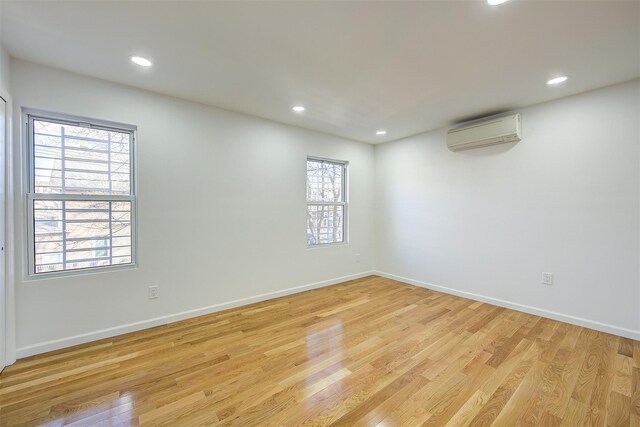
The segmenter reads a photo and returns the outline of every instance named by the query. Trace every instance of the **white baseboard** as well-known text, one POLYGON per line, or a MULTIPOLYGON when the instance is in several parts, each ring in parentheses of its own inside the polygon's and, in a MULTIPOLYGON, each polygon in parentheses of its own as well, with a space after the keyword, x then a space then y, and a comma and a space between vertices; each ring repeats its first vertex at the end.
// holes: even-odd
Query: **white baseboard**
POLYGON ((72 346, 141 330, 220 311, 249 304, 284 296, 360 278, 375 274, 373 271, 368 271, 318 282, 267 293, 181 312, 109 328, 34 344, 17 348, 16 355, 18 359, 72 346))
POLYGON ((421 287, 466 298, 491 304, 543 317, 600 331, 636 340, 640 340, 640 331, 629 329, 574 316, 503 300, 486 296, 458 290, 396 275, 375 270, 374 274, 387 278, 421 287))

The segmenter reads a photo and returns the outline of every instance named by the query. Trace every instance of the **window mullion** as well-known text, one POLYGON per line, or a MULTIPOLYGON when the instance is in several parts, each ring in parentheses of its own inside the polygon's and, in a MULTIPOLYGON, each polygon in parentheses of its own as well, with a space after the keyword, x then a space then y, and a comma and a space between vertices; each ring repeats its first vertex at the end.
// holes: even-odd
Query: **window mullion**
POLYGON ((72 194, 46 193, 48 194, 36 193, 29 193, 27 196, 29 200, 50 200, 55 201, 59 200, 76 201, 113 201, 111 202, 123 201, 134 202, 135 196, 131 195, 94 195, 72 194))
MULTIPOLYGON (((65 151, 65 144, 66 146, 65 137, 65 130, 64 126, 61 126, 61 184, 62 192, 64 193, 65 192, 66 184, 66 180, 65 159, 66 156, 65 151)), ((35 178, 35 174, 34 172, 34 176, 35 178)))
POLYGON ((307 205, 320 206, 345 206, 346 204, 346 202, 322 202, 311 201, 307 202, 307 205))
POLYGON ((112 265, 113 259, 113 236, 112 219, 113 215, 112 214, 112 206, 113 202, 109 202, 109 208, 108 212, 109 216, 109 250, 108 248, 109 254, 109 264, 112 265))
POLYGON ((62 239, 62 260, 63 270, 67 270, 67 236, 66 229, 67 231, 66 214, 66 201, 63 200, 61 203, 62 209, 62 239))
POLYGON ((112 178, 111 171, 112 173, 111 154, 111 133, 109 133, 108 136, 108 176, 109 190, 109 194, 112 194, 112 178))

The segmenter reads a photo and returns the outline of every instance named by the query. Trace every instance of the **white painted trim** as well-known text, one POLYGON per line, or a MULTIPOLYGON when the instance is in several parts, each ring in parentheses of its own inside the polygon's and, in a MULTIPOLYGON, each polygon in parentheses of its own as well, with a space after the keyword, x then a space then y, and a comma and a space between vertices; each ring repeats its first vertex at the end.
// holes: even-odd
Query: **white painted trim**
POLYGON ((441 286, 380 271, 374 271, 374 274, 390 279, 425 288, 478 301, 535 315, 604 332, 636 340, 640 340, 640 331, 634 330, 561 313, 504 300, 441 286))
POLYGON ((5 205, 6 212, 5 219, 5 291, 5 348, 4 361, 6 366, 13 364, 16 360, 15 295, 15 243, 14 220, 15 194, 14 187, 15 183, 14 176, 15 171, 14 160, 15 153, 13 134, 13 100, 7 88, 0 87, 0 95, 6 101, 5 152, 5 192, 6 196, 5 205))
POLYGON ((361 278, 375 274, 372 270, 355 274, 290 288, 226 302, 141 321, 58 339, 34 344, 18 348, 16 352, 18 358, 22 358, 59 349, 141 330, 220 311, 305 291, 361 278))

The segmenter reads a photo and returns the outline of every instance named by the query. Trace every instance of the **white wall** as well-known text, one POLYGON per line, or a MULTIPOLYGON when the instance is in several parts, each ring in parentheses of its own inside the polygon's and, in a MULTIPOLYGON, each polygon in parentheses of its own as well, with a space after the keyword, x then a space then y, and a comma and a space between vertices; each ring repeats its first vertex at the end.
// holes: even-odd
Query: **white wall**
MULTIPOLYGON (((2 40, 2 33, 0 30, 0 93, 3 89, 5 91, 9 91, 9 75, 10 59, 8 54, 4 48, 2 40)), ((0 0, 0 17, 2 17, 3 10, 3 6, 0 0)), ((0 20, 0 26, 1 25, 1 18, 0 20)))
POLYGON ((0 43, 0 88, 8 92, 10 85, 10 59, 8 54, 2 45, 0 43))
POLYGON ((522 114, 523 140, 519 143, 455 153, 447 150, 444 129, 381 145, 376 148, 376 194, 377 270, 423 283, 447 287, 453 292, 466 292, 512 303, 529 306, 528 310, 640 339, 640 80, 622 84, 520 110, 522 114), (550 288, 541 284, 541 272, 553 272, 556 282, 550 288))
MULTIPOLYGON (((290 288, 367 272, 373 270, 373 176, 374 148, 369 145, 275 123, 12 59, 12 92, 16 118, 21 106, 138 125, 138 243, 139 265, 137 269, 32 281, 24 279, 25 247, 18 247, 16 295, 17 303, 17 348, 20 356, 127 330, 117 329, 69 340, 65 338, 290 288), (305 161, 307 154, 350 161, 350 241, 348 245, 311 249, 306 248, 305 161), (148 285, 160 285, 160 299, 147 300, 148 285)), ((16 230, 25 238, 24 203, 21 198, 16 215, 16 230)))

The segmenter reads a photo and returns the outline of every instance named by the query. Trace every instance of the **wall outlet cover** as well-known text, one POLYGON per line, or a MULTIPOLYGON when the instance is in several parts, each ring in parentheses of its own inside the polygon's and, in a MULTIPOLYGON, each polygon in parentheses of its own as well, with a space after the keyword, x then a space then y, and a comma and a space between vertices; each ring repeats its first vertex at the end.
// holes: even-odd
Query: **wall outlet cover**
POLYGON ((158 298, 159 287, 156 285, 152 286, 149 286, 148 289, 148 299, 154 299, 158 298))

